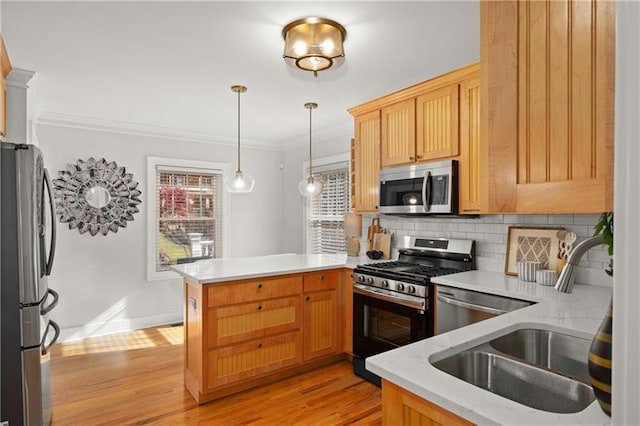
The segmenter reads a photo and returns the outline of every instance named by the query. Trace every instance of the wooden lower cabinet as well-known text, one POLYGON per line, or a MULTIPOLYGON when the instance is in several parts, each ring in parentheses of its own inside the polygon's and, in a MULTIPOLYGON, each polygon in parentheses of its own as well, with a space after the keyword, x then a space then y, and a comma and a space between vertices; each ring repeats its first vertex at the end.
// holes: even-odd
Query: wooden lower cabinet
POLYGON ((337 322, 338 318, 337 294, 337 290, 329 290, 307 293, 305 294, 304 317, 304 360, 306 361, 320 356, 334 354, 338 352, 338 331, 337 322))
POLYGON ((219 386, 256 377, 290 366, 300 363, 302 359, 302 334, 298 332, 261 339, 209 351, 208 358, 208 376, 207 381, 208 389, 213 389, 219 386))
POLYGON ((201 403, 286 377, 343 358, 343 331, 344 299, 342 295, 343 269, 256 279, 207 284, 194 284, 185 279, 185 385, 197 402, 201 403))
POLYGON ((472 425, 474 424, 428 401, 417 396, 390 382, 383 379, 382 384, 382 397, 383 425, 392 426, 429 426, 444 425, 463 426, 472 425))

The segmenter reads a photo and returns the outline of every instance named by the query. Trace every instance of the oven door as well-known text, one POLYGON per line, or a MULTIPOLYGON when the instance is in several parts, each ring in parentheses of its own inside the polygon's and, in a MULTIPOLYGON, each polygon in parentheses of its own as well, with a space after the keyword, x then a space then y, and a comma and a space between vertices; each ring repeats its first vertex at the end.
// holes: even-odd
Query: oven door
POLYGON ((380 378, 365 369, 365 358, 429 337, 429 331, 433 326, 429 320, 429 312, 425 307, 424 300, 420 304, 417 297, 413 297, 414 301, 409 300, 410 296, 406 300, 394 301, 392 296, 367 289, 366 287, 359 284, 354 284, 353 307, 353 334, 354 372, 359 375, 379 385, 380 378))

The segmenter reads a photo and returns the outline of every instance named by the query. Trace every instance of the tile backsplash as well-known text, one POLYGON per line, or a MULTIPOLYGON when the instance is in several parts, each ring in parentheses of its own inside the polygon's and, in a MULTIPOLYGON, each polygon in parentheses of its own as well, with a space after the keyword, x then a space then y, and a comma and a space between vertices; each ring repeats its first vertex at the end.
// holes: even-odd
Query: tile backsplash
MULTIPOLYGON (((599 218, 598 214, 592 215, 483 215, 476 218, 450 218, 406 217, 380 215, 380 225, 393 235, 392 242, 392 257, 396 258, 398 253, 396 245, 397 237, 406 235, 419 237, 472 239, 476 241, 476 268, 482 270, 504 272, 507 237, 509 226, 562 227, 577 234, 578 238, 577 243, 593 235, 593 229, 599 218)), ((612 279, 605 272, 610 260, 604 245, 593 248, 581 259, 577 273, 576 282, 594 285, 612 286, 612 279)), ((367 230, 373 216, 363 215, 363 224, 362 251, 365 252, 367 230)))

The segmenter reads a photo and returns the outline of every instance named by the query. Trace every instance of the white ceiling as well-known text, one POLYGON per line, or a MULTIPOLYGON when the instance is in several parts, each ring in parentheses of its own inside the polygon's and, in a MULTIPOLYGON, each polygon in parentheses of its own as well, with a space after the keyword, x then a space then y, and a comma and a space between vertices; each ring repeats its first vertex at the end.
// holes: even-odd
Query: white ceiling
POLYGON ((232 84, 246 84, 248 92, 242 95, 242 144, 278 149, 308 142, 308 112, 303 106, 305 102, 317 102, 319 107, 314 113, 314 141, 351 131, 352 119, 346 109, 479 59, 479 5, 478 1, 374 2, 68 2, 14 2, 2 0, 2 29, 13 66, 36 71, 39 109, 50 118, 109 126, 136 126, 198 137, 216 142, 233 143, 237 140, 236 95, 229 89, 232 84), (323 72, 317 76, 288 68, 282 58, 282 27, 292 20, 309 15, 323 16, 341 22, 347 30, 345 65, 337 69, 323 72))

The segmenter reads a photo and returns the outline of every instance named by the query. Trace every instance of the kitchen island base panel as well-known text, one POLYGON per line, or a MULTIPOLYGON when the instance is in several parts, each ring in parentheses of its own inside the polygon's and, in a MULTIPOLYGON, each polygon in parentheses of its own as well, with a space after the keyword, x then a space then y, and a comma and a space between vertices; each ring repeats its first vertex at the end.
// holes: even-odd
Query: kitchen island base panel
POLYGON ((186 388, 198 404, 202 404, 208 402, 237 393, 272 383, 303 373, 339 362, 349 360, 348 354, 338 354, 324 358, 315 360, 304 364, 278 371, 268 375, 227 386, 218 388, 214 391, 208 392, 200 392, 198 382, 188 369, 184 371, 184 383, 186 388))
POLYGON ((383 379, 382 382, 382 404, 383 426, 412 426, 431 425, 464 426, 474 425, 475 424, 461 418, 439 406, 419 397, 388 381, 383 379))

